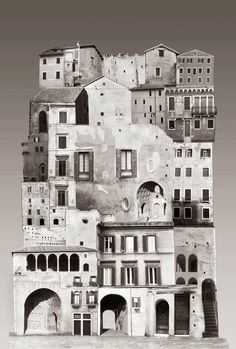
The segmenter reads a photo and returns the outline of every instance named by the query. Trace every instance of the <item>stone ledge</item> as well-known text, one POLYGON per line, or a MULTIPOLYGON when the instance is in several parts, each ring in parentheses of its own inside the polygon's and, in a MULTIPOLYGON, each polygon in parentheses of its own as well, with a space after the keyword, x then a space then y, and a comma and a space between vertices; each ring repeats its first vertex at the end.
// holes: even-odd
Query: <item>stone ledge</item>
POLYGON ((230 349, 225 339, 219 338, 204 338, 178 337, 167 338, 155 337, 132 337, 124 336, 120 337, 114 336, 115 337, 92 336, 63 336, 61 335, 57 336, 9 336, 9 349, 62 349, 66 348, 83 349, 90 349, 94 348, 99 349, 126 349, 172 349, 230 349))

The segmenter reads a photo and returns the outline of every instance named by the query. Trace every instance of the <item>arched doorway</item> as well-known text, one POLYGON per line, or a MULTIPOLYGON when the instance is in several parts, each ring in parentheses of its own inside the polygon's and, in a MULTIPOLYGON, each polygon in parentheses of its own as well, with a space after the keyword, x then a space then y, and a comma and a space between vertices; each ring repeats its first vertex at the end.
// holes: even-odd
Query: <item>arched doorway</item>
POLYGON ((56 293, 49 289, 39 289, 31 293, 27 298, 25 302, 24 309, 24 333, 28 335, 29 334, 54 334, 59 333, 59 325, 61 313, 61 302, 59 297, 56 293))
POLYGON ((114 294, 110 294, 102 298, 100 303, 101 325, 101 335, 109 330, 111 330, 127 334, 128 332, 128 309, 126 300, 122 296, 114 294))
POLYGON ((202 298, 204 314, 205 324, 205 331, 203 334, 204 337, 217 337, 218 335, 218 319, 217 308, 215 282, 211 279, 205 279, 202 284, 202 298))
POLYGON ((169 305, 167 301, 163 300, 156 302, 156 333, 159 334, 168 334, 169 332, 169 305))

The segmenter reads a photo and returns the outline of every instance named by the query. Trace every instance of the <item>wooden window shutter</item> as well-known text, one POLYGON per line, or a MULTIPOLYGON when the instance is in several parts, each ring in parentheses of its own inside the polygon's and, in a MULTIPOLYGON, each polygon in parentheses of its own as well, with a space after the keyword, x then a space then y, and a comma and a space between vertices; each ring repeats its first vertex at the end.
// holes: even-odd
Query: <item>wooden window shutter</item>
POLYGON ((116 284, 116 269, 114 266, 112 269, 112 286, 115 286, 116 284))
POLYGON ((121 177, 121 151, 122 150, 118 149, 116 151, 116 177, 119 178, 121 177))
POLYGON ((112 251, 114 254, 115 250, 115 236, 112 236, 112 251))
POLYGON ((98 266, 97 271, 97 281, 98 285, 102 286, 103 284, 103 268, 100 266, 98 266))
POLYGON ((103 236, 99 236, 99 249, 101 253, 104 253, 104 237, 103 236))
POLYGON ((94 177, 94 154, 91 150, 91 152, 89 152, 89 180, 92 181, 93 181, 94 177))
POLYGON ((161 271, 160 267, 157 267, 157 281, 158 285, 161 285, 161 271))
POLYGON ((89 293, 90 292, 86 291, 86 304, 89 304, 89 293))
POLYGON ((69 161, 67 160, 65 161, 66 169, 66 176, 69 176, 70 175, 69 166, 69 161))
POLYGON ((147 286, 149 284, 148 280, 149 282, 148 277, 148 267, 145 267, 145 282, 147 286))
POLYGON ((121 236, 121 252, 125 252, 125 236, 121 236))
POLYGON ((69 206, 68 194, 68 190, 65 190, 65 206, 69 206))
POLYGON ((134 236, 134 252, 138 252, 138 241, 137 236, 134 236))
POLYGON ((72 290, 71 292, 71 303, 73 306, 74 302, 74 294, 72 290))
POLYGON ((141 238, 143 238, 143 251, 146 252, 148 251, 147 240, 147 236, 145 235, 141 238))
POLYGON ((79 168, 78 159, 79 159, 78 152, 75 152, 74 155, 74 178, 77 182, 78 180, 78 174, 79 170, 78 172, 79 168))
POLYGON ((136 179, 137 175, 137 150, 132 150, 132 177, 135 177, 136 179))
POLYGON ((136 267, 132 268, 134 269, 134 285, 138 285, 138 268, 136 267))
POLYGON ((55 206, 58 206, 58 190, 55 189, 55 206))
POLYGON ((125 267, 121 267, 121 285, 125 285, 125 267))
POLYGON ((60 161, 56 160, 55 165, 55 175, 58 176, 59 176, 59 162, 60 161))

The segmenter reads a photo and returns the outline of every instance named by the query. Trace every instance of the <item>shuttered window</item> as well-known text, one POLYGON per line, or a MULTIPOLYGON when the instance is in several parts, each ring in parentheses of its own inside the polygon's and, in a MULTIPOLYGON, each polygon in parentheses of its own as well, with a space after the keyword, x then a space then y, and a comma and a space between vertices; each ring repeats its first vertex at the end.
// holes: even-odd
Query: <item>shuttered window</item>
POLYGON ((133 266, 126 266, 121 268, 121 285, 138 285, 138 268, 133 266))
POLYGON ((74 165, 75 179, 78 180, 88 180, 92 181, 93 179, 93 152, 79 152, 74 154, 75 161, 74 165))
POLYGON ((138 241, 137 236, 121 236, 121 252, 134 253, 138 251, 138 241))
POLYGON ((149 267, 147 264, 146 269, 146 284, 149 285, 160 285, 161 283, 160 271, 160 267, 158 266, 154 266, 150 265, 149 267))
POLYGON ((117 149, 116 154, 116 168, 117 176, 118 178, 125 177, 136 177, 137 175, 137 151, 135 150, 121 150, 117 149))
POLYGON ((114 252, 115 250, 115 237, 113 236, 107 236, 103 238, 103 242, 104 246, 103 252, 110 253, 114 252))
POLYGON ((68 190, 60 189, 58 189, 56 193, 56 206, 68 206, 68 190))

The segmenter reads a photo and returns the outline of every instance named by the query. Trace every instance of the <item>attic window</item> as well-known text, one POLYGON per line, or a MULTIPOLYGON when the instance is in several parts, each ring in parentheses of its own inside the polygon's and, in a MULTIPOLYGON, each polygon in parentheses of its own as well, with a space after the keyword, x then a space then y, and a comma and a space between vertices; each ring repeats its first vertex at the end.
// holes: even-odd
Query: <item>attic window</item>
POLYGON ((43 58, 43 64, 47 64, 47 59, 45 58, 43 58))
POLYGON ((159 57, 164 57, 164 50, 159 50, 159 57))

